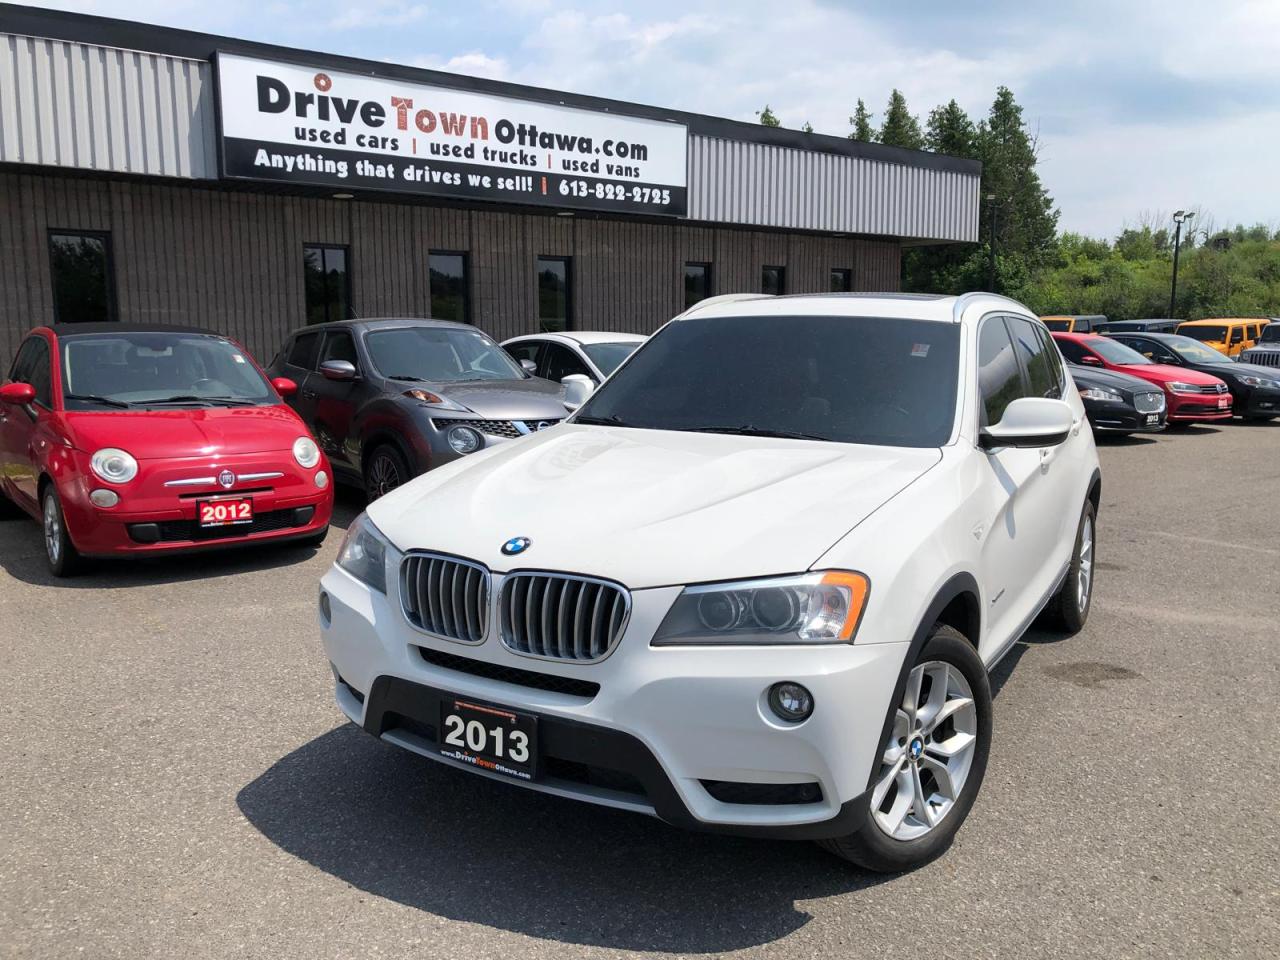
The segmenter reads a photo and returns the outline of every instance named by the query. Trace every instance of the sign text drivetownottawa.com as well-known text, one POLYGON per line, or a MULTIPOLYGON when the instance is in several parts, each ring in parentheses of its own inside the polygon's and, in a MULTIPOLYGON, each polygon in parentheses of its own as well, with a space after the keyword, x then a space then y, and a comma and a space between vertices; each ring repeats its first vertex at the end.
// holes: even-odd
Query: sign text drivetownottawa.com
POLYGON ((681 215, 685 207, 685 129, 675 124, 384 79, 336 74, 221 54, 219 58, 220 101, 225 175, 501 200, 509 202, 681 215))

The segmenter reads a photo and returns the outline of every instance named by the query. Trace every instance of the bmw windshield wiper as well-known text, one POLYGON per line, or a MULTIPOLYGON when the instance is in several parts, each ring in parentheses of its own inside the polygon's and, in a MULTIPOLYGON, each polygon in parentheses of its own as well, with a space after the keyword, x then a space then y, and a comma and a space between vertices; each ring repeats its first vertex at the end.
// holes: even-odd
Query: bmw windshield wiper
POLYGON ((155 405, 185 403, 210 403, 237 406, 255 405, 256 401, 226 396, 211 396, 179 395, 170 397, 146 401, 147 405, 155 405))
POLYGON ((575 418, 572 423, 582 425, 599 425, 630 428, 638 426, 627 422, 615 415, 604 417, 580 416, 575 418))
POLYGON ((122 408, 128 408, 133 406, 131 402, 96 395, 76 394, 64 394, 64 399, 69 400, 97 403, 103 405, 122 408))
POLYGON ((763 428, 749 424, 735 427, 719 425, 712 425, 672 428, 681 432, 702 432, 777 438, 813 440, 831 442, 831 438, 807 433, 763 428))

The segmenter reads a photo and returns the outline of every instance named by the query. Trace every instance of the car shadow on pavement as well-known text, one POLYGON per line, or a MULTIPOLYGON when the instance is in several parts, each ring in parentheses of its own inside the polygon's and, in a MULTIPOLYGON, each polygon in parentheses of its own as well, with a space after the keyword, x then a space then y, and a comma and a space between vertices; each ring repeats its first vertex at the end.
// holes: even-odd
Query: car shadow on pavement
POLYGON ((1095 433, 1095 443, 1100 446, 1139 446, 1153 444, 1157 442, 1151 434, 1115 434, 1095 433))
MULTIPOLYGON (((757 840, 683 832, 649 817, 541 794, 458 771, 375 740, 351 723, 320 736, 286 756, 241 790, 236 799, 245 817, 279 848, 363 891, 438 916, 559 942, 641 951, 714 954, 776 942, 812 919, 796 902, 853 892, 891 879, 856 870, 810 843, 757 840)), ((861 908, 855 898, 844 906, 855 926, 861 908)))
POLYGON ((83 589, 136 587, 220 577, 277 569, 309 560, 318 553, 335 554, 342 534, 364 505, 363 493, 339 489, 328 536, 319 547, 285 543, 269 543, 189 554, 88 561, 84 571, 73 577, 57 578, 48 572, 41 527, 33 520, 6 501, 0 502, 0 568, 16 579, 33 585, 83 589))

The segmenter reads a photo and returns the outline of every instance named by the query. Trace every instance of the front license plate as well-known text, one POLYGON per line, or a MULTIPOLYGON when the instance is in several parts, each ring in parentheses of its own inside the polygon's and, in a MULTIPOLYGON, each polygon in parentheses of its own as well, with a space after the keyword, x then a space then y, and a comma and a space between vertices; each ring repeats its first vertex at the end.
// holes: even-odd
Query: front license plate
POLYGON ((442 701, 439 732, 439 752, 446 757, 468 763, 488 771, 525 780, 533 780, 536 774, 537 744, 537 718, 503 708, 456 699, 442 701))
POLYGON ((198 524, 203 528, 212 528, 251 523, 253 519, 253 502, 248 497, 239 499, 225 499, 197 502, 198 524))
POLYGON ((1228 409, 1231 405, 1231 399, 1227 396, 1223 396, 1218 399, 1218 406, 1220 410, 1228 409))
POLYGON ((1146 424, 1156 424, 1159 420, 1159 414, 1148 414, 1146 418, 1146 424))

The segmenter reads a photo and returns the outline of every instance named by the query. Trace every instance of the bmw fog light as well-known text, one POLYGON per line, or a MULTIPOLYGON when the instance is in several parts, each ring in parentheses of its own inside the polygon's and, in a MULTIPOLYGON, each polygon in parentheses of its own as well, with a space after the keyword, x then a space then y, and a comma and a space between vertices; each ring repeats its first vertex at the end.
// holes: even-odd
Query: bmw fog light
POLYGON ((798 723, 807 719, 813 713, 814 703, 812 695, 804 686, 793 682, 782 682, 773 685, 769 690, 768 700, 771 710, 781 719, 790 723, 798 723))
POLYGON ((448 432, 447 439, 450 446, 457 454, 464 455, 474 452, 480 448, 482 441, 480 435, 472 428, 459 426, 451 428, 448 432))
POLYGON ((110 508, 116 506, 119 502, 119 496, 113 491, 105 489, 96 489, 90 493, 89 498, 94 505, 103 508, 110 508))

